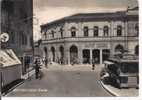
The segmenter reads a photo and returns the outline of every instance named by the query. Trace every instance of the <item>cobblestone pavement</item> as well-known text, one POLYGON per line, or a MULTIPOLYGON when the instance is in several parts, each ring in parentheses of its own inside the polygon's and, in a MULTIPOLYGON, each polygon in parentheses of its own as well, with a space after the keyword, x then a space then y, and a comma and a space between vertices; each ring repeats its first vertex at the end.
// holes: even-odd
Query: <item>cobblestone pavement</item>
POLYGON ((41 79, 35 80, 35 78, 33 76, 30 80, 26 80, 24 84, 21 85, 8 94, 7 95, 7 96, 12 97, 18 96, 19 97, 31 97, 35 96, 44 97, 85 97, 104 97, 113 96, 107 92, 100 84, 99 79, 99 72, 100 68, 99 64, 94 71, 91 70, 91 66, 89 65, 73 65, 75 66, 67 65, 60 66, 57 64, 51 64, 53 65, 49 65, 48 68, 42 68, 43 76, 43 78, 41 79))

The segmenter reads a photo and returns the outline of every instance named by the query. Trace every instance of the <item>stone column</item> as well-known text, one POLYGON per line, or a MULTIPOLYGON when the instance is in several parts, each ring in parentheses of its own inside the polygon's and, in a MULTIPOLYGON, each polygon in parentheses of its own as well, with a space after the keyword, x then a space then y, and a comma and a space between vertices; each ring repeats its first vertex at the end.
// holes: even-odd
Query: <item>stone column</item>
POLYGON ((65 47, 65 51, 64 58, 65 64, 70 64, 70 53, 69 48, 65 47))
POLYGON ((113 50, 113 42, 112 39, 113 41, 114 31, 115 33, 114 25, 114 21, 111 21, 110 30, 110 52, 112 55, 114 51, 113 50))
POLYGON ((90 64, 92 64, 92 49, 90 49, 90 64))
POLYGON ((128 37, 127 39, 128 33, 128 22, 126 20, 124 23, 124 29, 125 41, 125 49, 128 50, 128 37))
POLYGON ((103 63, 102 58, 103 60, 102 55, 102 49, 100 49, 100 63, 101 65, 103 63))
POLYGON ((78 36, 81 37, 83 36, 82 31, 82 22, 79 22, 78 25, 78 36))
POLYGON ((67 63, 70 64, 70 51, 71 50, 67 49, 67 63))
POLYGON ((78 55, 79 63, 82 64, 83 62, 83 58, 82 55, 83 57, 82 52, 82 48, 78 48, 78 55))

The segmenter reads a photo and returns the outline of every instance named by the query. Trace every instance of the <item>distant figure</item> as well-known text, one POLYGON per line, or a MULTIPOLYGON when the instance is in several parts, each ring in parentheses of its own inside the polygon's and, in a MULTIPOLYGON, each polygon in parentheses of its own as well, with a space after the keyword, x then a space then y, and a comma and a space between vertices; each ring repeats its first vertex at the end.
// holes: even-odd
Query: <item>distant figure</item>
POLYGON ((38 61, 37 58, 34 64, 35 64, 35 78, 38 79, 39 77, 39 72, 40 66, 38 61))
POLYGON ((95 70, 95 58, 93 58, 92 61, 92 70, 95 70))
POLYGON ((48 67, 48 65, 47 67, 48 61, 46 57, 45 59, 45 67, 49 68, 48 67))

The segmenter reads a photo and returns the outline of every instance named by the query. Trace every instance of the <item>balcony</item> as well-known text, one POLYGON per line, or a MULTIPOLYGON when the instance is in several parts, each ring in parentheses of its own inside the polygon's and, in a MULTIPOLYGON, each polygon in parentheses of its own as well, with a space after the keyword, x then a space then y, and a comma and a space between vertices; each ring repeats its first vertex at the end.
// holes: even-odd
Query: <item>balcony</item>
POLYGON ((94 37, 88 36, 90 37, 69 37, 57 38, 51 39, 43 40, 43 43, 54 43, 58 42, 56 43, 61 42, 61 43, 64 42, 75 42, 73 41, 78 42, 102 42, 100 41, 106 42, 119 41, 123 41, 130 40, 128 41, 134 40, 138 40, 138 37, 132 36, 126 36, 128 37, 124 36, 119 37, 117 36, 102 36, 94 37))

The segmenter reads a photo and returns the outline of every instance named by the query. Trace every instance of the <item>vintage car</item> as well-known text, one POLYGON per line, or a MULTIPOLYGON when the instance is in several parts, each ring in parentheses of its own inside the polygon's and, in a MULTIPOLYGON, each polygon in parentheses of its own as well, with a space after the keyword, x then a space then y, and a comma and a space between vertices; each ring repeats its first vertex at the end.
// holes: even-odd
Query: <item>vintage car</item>
POLYGON ((139 80, 139 73, 138 58, 134 57, 130 57, 130 54, 129 57, 127 56, 120 59, 115 57, 111 58, 110 58, 106 61, 104 63, 104 67, 101 72, 100 75, 100 76, 102 80, 107 79, 108 83, 109 83, 119 88, 125 87, 126 88, 133 87, 138 88, 139 80))

